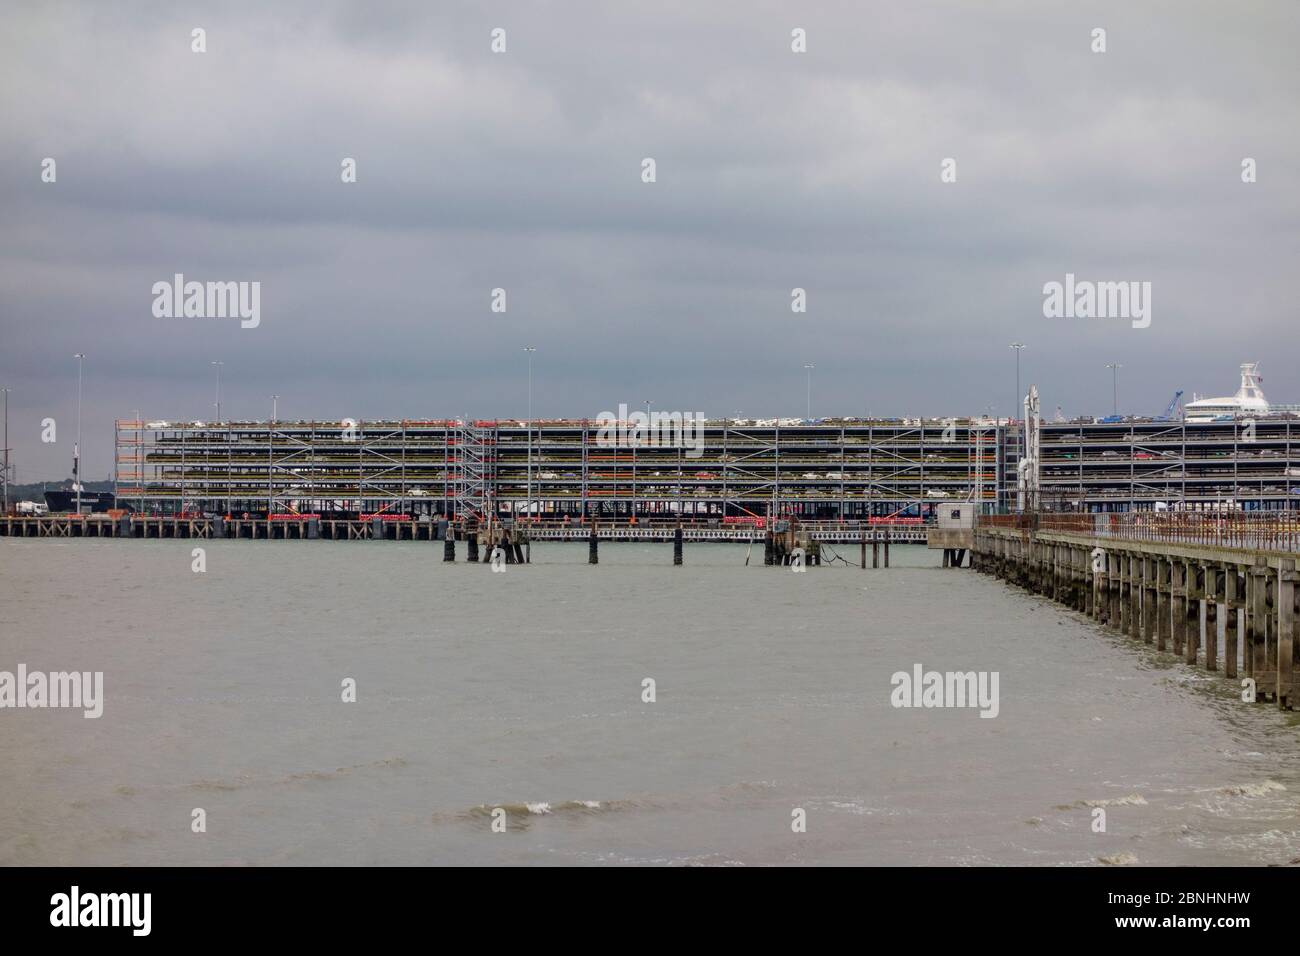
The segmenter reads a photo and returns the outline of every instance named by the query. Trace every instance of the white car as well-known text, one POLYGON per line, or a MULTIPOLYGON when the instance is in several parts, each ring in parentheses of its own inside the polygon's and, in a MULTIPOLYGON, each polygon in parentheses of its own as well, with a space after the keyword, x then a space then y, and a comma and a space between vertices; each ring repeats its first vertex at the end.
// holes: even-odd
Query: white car
POLYGON ((804 479, 818 479, 821 477, 818 473, 810 472, 804 472, 801 477, 804 479))

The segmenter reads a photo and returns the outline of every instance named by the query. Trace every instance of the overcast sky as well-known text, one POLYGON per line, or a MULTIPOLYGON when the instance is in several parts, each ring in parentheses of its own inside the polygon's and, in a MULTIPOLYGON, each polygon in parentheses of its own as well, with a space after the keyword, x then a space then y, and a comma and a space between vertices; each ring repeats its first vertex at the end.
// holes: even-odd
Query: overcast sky
POLYGON ((5 3, 0 33, 0 385, 10 387, 10 433, 19 481, 66 478, 75 430, 76 352, 85 352, 85 477, 111 473, 113 418, 211 419, 215 360, 222 360, 224 415, 268 419, 274 392, 283 418, 523 416, 527 402, 525 345, 534 345, 534 414, 582 418, 627 404, 718 415, 803 415, 806 363, 814 363, 813 414, 954 415, 1008 410, 1015 397, 1014 341, 1024 342, 1023 381, 1039 384, 1045 413, 1109 414, 1112 362, 1119 361, 1122 410, 1155 414, 1177 390, 1231 394, 1240 361, 1260 361, 1270 400, 1300 403, 1297 322, 1300 3, 1276 2, 999 2, 533 3, 5 3), (1043 317, 1043 285, 1070 272, 1085 280, 1152 282, 1152 323, 1043 317), (154 317, 152 284, 181 272, 189 279, 261 282, 261 321, 154 317), (57 418, 58 444, 41 444, 40 421, 57 418), (807 289, 807 314, 791 312, 792 288, 807 289), (1257 160, 1258 183, 1242 183, 1242 158, 1257 160), (494 287, 507 289, 507 313, 489 310, 494 287), (357 183, 340 182, 343 158, 356 158, 357 183), (806 29, 808 53, 791 52, 792 29, 806 29), (957 182, 940 182, 940 163, 955 158, 957 182), (1092 28, 1105 28, 1107 52, 1092 53, 1092 28), (657 182, 642 183, 642 158, 655 158, 657 182), (193 28, 206 30, 207 53, 191 52, 193 28), (57 182, 40 180, 45 157, 57 160, 57 182), (495 27, 506 30, 506 53, 490 51, 495 27))

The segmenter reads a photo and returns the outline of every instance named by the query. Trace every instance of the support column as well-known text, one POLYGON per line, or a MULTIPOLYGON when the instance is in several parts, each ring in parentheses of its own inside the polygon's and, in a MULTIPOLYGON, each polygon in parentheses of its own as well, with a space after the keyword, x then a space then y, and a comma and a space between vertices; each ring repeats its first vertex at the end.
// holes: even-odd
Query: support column
POLYGON ((1128 615, 1126 634, 1135 640, 1141 639, 1141 609, 1142 587, 1141 573, 1142 561, 1141 557, 1135 554, 1130 554, 1127 561, 1128 601, 1127 611, 1128 615))
POLYGON ((1122 603, 1122 593, 1121 584, 1123 572, 1122 557, 1118 551, 1108 552, 1109 586, 1109 593, 1108 626, 1117 631, 1122 631, 1121 611, 1122 603))
POLYGON ((1198 580, 1199 566, 1189 560, 1186 566, 1187 605, 1186 609, 1188 628, 1185 644, 1184 658, 1188 664, 1195 665, 1199 649, 1201 632, 1201 608, 1202 586, 1198 580))
POLYGON ((1156 568, 1157 562, 1155 558, 1145 555, 1142 559, 1143 575, 1142 604, 1142 629, 1144 643, 1153 644, 1155 639, 1156 625, 1156 568))
POLYGON ((1172 563, 1164 556, 1156 557, 1156 646, 1158 651, 1166 651, 1171 631, 1171 579, 1172 563))
POLYGON ((1268 611, 1266 601, 1266 592, 1270 570, 1267 565, 1267 559, 1259 555, 1247 575, 1248 600, 1246 634, 1246 646, 1249 662, 1248 675, 1256 680, 1257 699, 1263 700, 1271 687, 1264 678, 1270 671, 1266 650, 1265 634, 1268 611))
POLYGON ((1082 580, 1079 585, 1083 592, 1083 613, 1094 619, 1097 617, 1097 575, 1092 572, 1092 553, 1086 548, 1079 548, 1079 555, 1080 567, 1083 571, 1082 580))
POLYGON ((1093 617, 1099 623, 1106 623, 1109 611, 1109 554, 1103 551, 1098 563, 1099 569, 1093 576, 1093 617))
POLYGON ((1238 612, 1241 606, 1239 590, 1239 568, 1235 565, 1225 565, 1225 583, 1223 613, 1225 617, 1224 663, 1224 675, 1228 678, 1236 678, 1238 673, 1238 612))
POLYGON ((1218 629, 1220 604, 1223 594, 1223 587, 1221 580, 1223 573, 1217 566, 1207 566, 1205 570, 1205 657, 1204 666, 1207 671, 1218 670, 1218 629))
POLYGON ((1295 603, 1297 576, 1295 559, 1284 559, 1279 562, 1279 571, 1275 593, 1275 603, 1277 611, 1278 654, 1277 661, 1277 701, 1279 709, 1290 709, 1294 703, 1292 689, 1295 654, 1294 644, 1297 636, 1295 603))

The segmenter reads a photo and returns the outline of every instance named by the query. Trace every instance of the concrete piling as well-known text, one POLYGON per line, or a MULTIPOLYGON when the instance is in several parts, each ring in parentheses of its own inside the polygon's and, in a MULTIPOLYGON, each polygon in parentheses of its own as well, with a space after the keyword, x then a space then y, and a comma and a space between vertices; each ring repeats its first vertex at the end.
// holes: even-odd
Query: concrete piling
POLYGON ((1244 578, 1241 566, 1233 565, 1229 570, 1226 595, 1227 613, 1227 629, 1225 635, 1225 676, 1235 678, 1244 666, 1244 660, 1242 636, 1245 604, 1244 578))
POLYGON ((1211 671, 1218 670, 1218 631, 1221 614, 1223 591, 1223 573, 1216 567, 1207 567, 1205 573, 1206 590, 1205 607, 1205 669, 1211 671))
POLYGON ((1295 658, 1294 642, 1297 636, 1295 607, 1296 603, 1297 581, 1296 562, 1292 559, 1283 559, 1279 564, 1275 602, 1278 612, 1277 675, 1277 704, 1280 709, 1287 709, 1292 705, 1293 662, 1295 658))
POLYGON ((1269 570, 1263 556, 1258 556, 1247 574, 1247 602, 1246 649, 1249 663, 1247 673, 1256 680, 1257 694, 1265 691, 1261 684, 1262 677, 1268 669, 1266 650, 1265 630, 1268 613, 1266 601, 1269 570))

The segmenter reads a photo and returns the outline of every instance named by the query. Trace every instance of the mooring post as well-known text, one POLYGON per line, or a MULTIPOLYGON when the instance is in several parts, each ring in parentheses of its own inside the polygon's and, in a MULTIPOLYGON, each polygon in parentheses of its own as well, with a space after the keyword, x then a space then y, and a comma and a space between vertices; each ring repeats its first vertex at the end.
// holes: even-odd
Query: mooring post
POLYGON ((884 567, 889 568, 890 536, 889 527, 887 525, 884 530, 884 567))
POLYGON ((1277 701, 1279 709, 1289 709, 1292 705, 1292 687, 1294 655, 1294 643, 1296 635, 1296 586, 1297 580, 1296 563, 1294 559, 1281 559, 1280 563, 1274 602, 1277 610, 1277 701))
POLYGON ((673 562, 674 566, 680 566, 683 562, 683 531, 680 520, 674 530, 673 543, 673 562))
POLYGON ((872 569, 879 569, 879 530, 873 530, 872 539, 872 569))
POLYGON ((864 531, 860 533, 860 568, 865 570, 866 566, 866 532, 864 531))
POLYGON ((589 532, 588 540, 589 548, 589 556, 588 560, 589 564, 594 565, 598 564, 598 540, 597 527, 594 519, 589 532))
POLYGON ((474 522, 470 521, 466 521, 463 527, 465 537, 467 545, 467 553, 466 560, 471 563, 479 563, 479 551, 478 544, 477 529, 474 522))
POLYGON ((444 562, 453 562, 456 560, 455 553, 455 538, 454 531, 444 527, 443 536, 444 534, 444 562))

